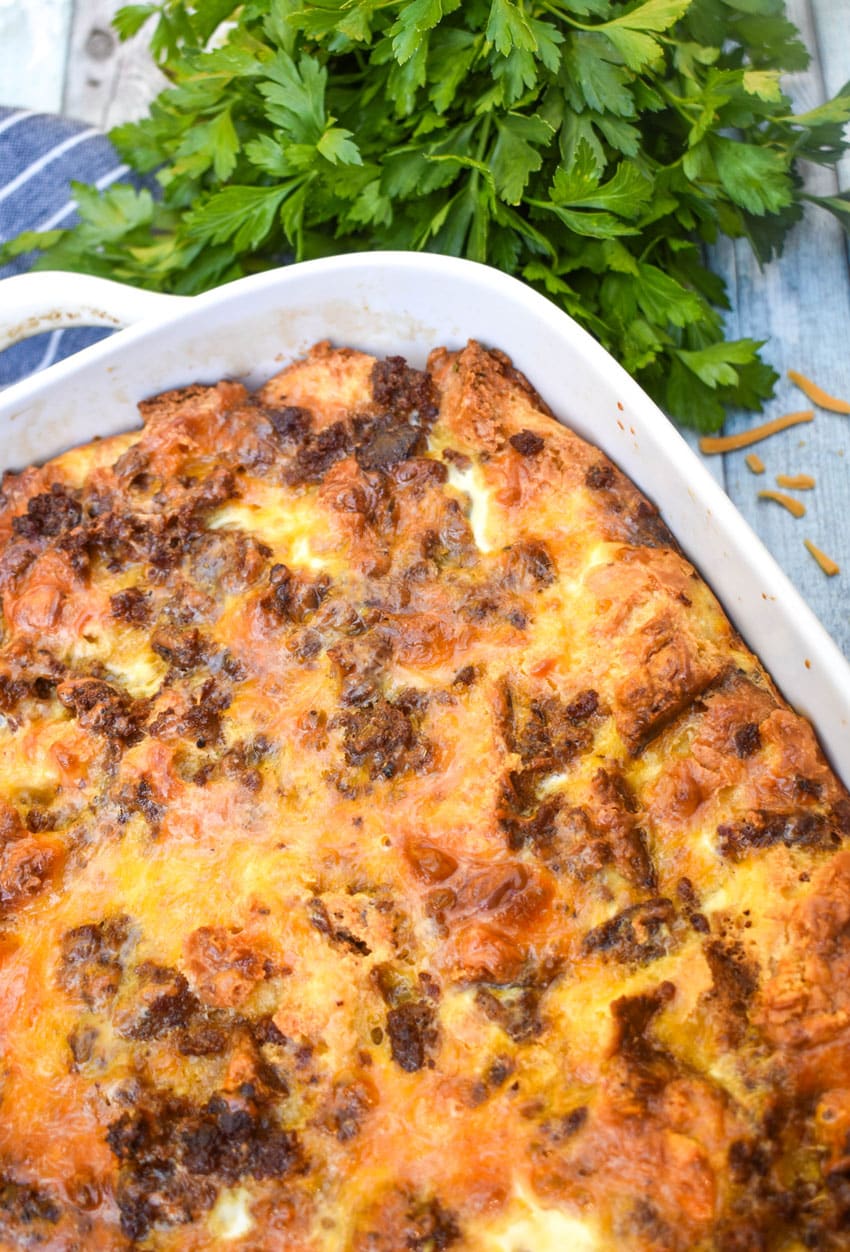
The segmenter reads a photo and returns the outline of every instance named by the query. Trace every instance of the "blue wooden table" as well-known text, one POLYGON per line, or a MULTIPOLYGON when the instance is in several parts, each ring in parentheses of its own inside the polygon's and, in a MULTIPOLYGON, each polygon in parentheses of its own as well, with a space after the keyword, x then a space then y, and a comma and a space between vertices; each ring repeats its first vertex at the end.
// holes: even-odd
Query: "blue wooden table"
MULTIPOLYGON (((816 421, 784 432, 756 446, 767 472, 757 478, 746 468, 744 451, 703 459, 849 658, 850 654, 850 418, 816 409, 816 421), (806 505, 806 516, 797 520, 777 504, 757 499, 758 490, 775 488, 775 474, 804 472, 816 477, 815 490, 793 493, 806 505), (802 544, 807 537, 841 565, 841 574, 826 578, 802 544)), ((732 308, 727 323, 731 335, 767 340, 763 353, 782 377, 765 417, 812 407, 804 395, 786 378, 789 368, 808 374, 832 394, 850 400, 850 242, 835 219, 819 209, 808 208, 804 222, 790 235, 781 258, 760 270, 746 241, 725 241, 713 250, 713 265, 727 282, 732 308)), ((787 7, 813 57, 807 71, 787 76, 784 83, 797 111, 810 110, 850 80, 850 0, 790 0, 787 7)), ((837 179, 833 171, 807 165, 803 171, 807 189, 821 195, 835 194, 839 187, 850 190, 850 157, 843 158, 837 179)), ((753 414, 731 414, 725 429, 731 434, 755 424, 753 414)))
MULTIPOLYGON (((757 478, 747 469, 743 451, 705 459, 710 468, 844 651, 850 658, 850 417, 819 411, 813 424, 792 428, 757 447, 767 471, 757 478), (777 504, 758 500, 757 491, 775 487, 775 474, 807 472, 816 479, 816 489, 798 494, 808 510, 797 520, 777 504), (828 579, 803 546, 807 537, 841 565, 841 573, 828 579)), ((810 403, 785 377, 790 368, 806 373, 832 393, 850 400, 850 250, 839 225, 823 211, 812 209, 790 238, 781 259, 760 270, 746 243, 725 241, 713 250, 712 263, 726 280, 733 308, 727 323, 730 335, 767 340, 763 352, 782 377, 765 418, 808 407, 810 403)), ((110 19, 122 0, 20 0, 0 7, 0 103, 62 112, 104 128, 140 114, 163 81, 148 57, 143 36, 121 47, 109 30, 110 19)), ((850 80, 850 0, 787 0, 787 9, 813 56, 808 70, 787 77, 784 84, 799 112, 816 106, 850 80)), ((822 195, 850 188, 850 156, 838 173, 810 166, 803 170, 807 188, 822 195)), ((731 413, 726 431, 743 430, 760 418, 731 413)))

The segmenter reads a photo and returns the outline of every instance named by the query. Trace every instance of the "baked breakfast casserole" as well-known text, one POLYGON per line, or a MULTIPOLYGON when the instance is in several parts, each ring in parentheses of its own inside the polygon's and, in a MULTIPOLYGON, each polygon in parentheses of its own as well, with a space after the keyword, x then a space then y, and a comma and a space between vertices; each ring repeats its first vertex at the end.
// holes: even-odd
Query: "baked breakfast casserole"
POLYGON ((5 1248, 284 1249, 288 1252, 559 1252, 715 1249, 733 1252, 850 1246, 850 809, 806 721, 787 707, 649 503, 605 456, 560 425, 506 356, 472 342, 461 352, 433 351, 426 371, 322 343, 252 394, 232 381, 168 392, 141 404, 143 429, 90 444, 4 479, 0 508, 0 1030, 0 1244, 5 1248))

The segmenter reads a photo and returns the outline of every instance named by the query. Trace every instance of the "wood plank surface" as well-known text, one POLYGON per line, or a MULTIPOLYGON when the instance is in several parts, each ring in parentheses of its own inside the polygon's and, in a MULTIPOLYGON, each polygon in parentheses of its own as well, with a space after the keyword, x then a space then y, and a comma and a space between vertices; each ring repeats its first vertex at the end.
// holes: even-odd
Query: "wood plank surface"
MULTIPOLYGON (((813 0, 812 6, 815 43, 813 51, 820 68, 827 98, 833 96, 846 84, 850 83, 850 0, 813 0)), ((842 190, 850 190, 850 151, 843 156, 838 166, 838 181, 842 190)), ((850 238, 847 244, 850 259, 850 238)))
POLYGON ((168 82, 152 61, 148 52, 148 30, 144 29, 126 43, 120 43, 111 25, 114 14, 122 6, 123 0, 74 0, 62 112, 106 130, 125 121, 134 120, 144 115, 149 103, 168 82))
MULTIPOLYGON (((767 472, 757 478, 746 468, 743 451, 724 456, 725 486, 733 501, 846 653, 850 656, 850 418, 818 410, 814 423, 783 432, 757 448, 767 472), (817 479, 816 490, 798 493, 808 512, 799 520, 775 503, 758 500, 757 490, 776 487, 775 474, 808 472, 817 479), (802 544, 807 537, 842 565, 841 575, 827 579, 802 544)), ((837 221, 822 210, 809 207, 804 222, 789 236, 782 257, 761 269, 746 241, 722 241, 712 253, 712 265, 727 280, 733 311, 727 320, 730 335, 767 339, 763 354, 781 374, 775 397, 766 410, 766 418, 808 407, 810 403, 787 378, 789 368, 808 374, 833 394, 850 398, 850 272, 846 237, 837 221)), ((818 50, 821 42, 836 39, 841 20, 835 0, 817 5, 818 22, 828 12, 818 38, 813 7, 808 0, 789 0, 788 12, 814 56, 808 70, 787 76, 783 83, 798 112, 814 107, 828 97, 818 50)), ((845 38, 830 53, 830 91, 850 76, 850 5, 841 0, 845 38)), ((807 164, 803 170, 806 187, 819 195, 835 194, 839 186, 834 171, 807 164)), ((752 413, 730 413, 725 429, 732 434, 753 424, 752 413)))

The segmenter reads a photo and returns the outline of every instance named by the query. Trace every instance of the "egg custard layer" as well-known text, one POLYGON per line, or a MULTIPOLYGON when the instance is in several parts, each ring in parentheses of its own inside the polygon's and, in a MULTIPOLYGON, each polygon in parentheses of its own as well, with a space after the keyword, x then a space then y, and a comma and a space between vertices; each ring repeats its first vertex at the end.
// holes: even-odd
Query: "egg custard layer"
POLYGON ((432 352, 426 372, 323 343, 253 394, 233 382, 185 387, 142 403, 142 430, 91 444, 3 480, 0 523, 0 1247, 13 1249, 246 1249, 293 1252, 759 1252, 850 1247, 850 799, 825 762, 809 724, 787 707, 648 502, 606 457, 560 425, 505 355, 478 346, 432 352))

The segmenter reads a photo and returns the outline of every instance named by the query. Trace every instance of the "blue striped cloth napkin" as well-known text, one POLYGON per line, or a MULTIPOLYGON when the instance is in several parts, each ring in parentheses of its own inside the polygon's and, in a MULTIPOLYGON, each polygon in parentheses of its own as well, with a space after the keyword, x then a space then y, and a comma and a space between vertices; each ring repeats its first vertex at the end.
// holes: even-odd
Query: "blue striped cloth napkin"
MULTIPOLYGON (((76 219, 76 208, 70 187, 71 180, 90 183, 102 189, 127 176, 127 169, 104 134, 84 123, 31 111, 0 107, 0 241, 8 241, 24 230, 44 230, 71 225, 76 219)), ((76 329, 42 334, 0 353, 0 387, 6 386, 94 342, 112 332, 98 329, 76 329)), ((21 257, 0 269, 0 279, 29 269, 33 257, 21 257)))

